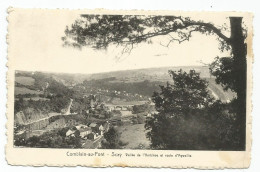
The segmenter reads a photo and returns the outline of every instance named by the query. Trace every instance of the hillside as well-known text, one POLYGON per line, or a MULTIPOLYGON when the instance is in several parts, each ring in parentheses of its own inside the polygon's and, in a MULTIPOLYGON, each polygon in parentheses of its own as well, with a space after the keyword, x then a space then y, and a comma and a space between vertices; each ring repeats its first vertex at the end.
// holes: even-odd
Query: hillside
POLYGON ((181 69, 185 71, 194 70, 197 72, 199 72, 201 77, 204 78, 210 78, 210 75, 208 66, 181 66, 177 67, 170 67, 150 68, 142 69, 130 70, 126 70, 102 73, 92 74, 86 77, 86 80, 90 81, 91 80, 99 80, 101 79, 115 77, 118 81, 131 82, 135 82, 147 80, 152 81, 167 81, 171 78, 170 77, 168 73, 169 70, 177 71, 181 69))
POLYGON ((39 72, 30 72, 16 71, 15 80, 15 105, 14 103, 15 122, 21 124, 25 124, 37 121, 46 118, 50 116, 50 114, 57 113, 61 113, 61 110, 68 106, 70 99, 71 94, 72 96, 72 91, 63 84, 55 80, 51 75, 39 72))
POLYGON ((130 70, 92 74, 65 74, 38 72, 32 72, 16 71, 15 78, 15 95, 14 114, 15 134, 16 140, 23 137, 41 136, 51 131, 58 131, 62 129, 75 126, 79 124, 85 124, 95 122, 113 121, 113 125, 119 125, 118 129, 121 141, 128 143, 125 148, 134 149, 140 149, 149 147, 149 141, 145 135, 144 122, 146 113, 150 113, 155 111, 154 105, 151 101, 152 96, 155 91, 161 92, 159 86, 174 82, 167 71, 172 70, 177 71, 181 69, 185 71, 194 70, 200 73, 200 77, 208 81, 208 90, 213 97, 227 103, 232 100, 235 95, 233 92, 223 90, 222 86, 215 83, 215 78, 210 76, 208 67, 202 66, 191 66, 189 67, 170 67, 130 70))
POLYGON ((200 74, 201 78, 206 79, 209 83, 209 90, 212 96, 225 102, 227 102, 231 100, 235 97, 235 93, 229 90, 228 91, 224 91, 222 86, 215 83, 215 78, 211 76, 209 70, 208 66, 183 66, 185 67, 179 66, 181 67, 171 67, 153 68, 132 70, 128 70, 112 72, 101 73, 89 75, 84 82, 85 86, 86 86, 90 89, 94 89, 98 88, 113 91, 111 90, 123 91, 127 91, 130 93, 135 93, 146 96, 152 96, 154 91, 159 91, 159 85, 164 85, 168 82, 172 82, 172 78, 170 76, 168 72, 170 70, 177 71, 181 69, 187 72, 190 70, 194 70, 200 74))
POLYGON ((200 73, 201 78, 206 79, 209 83, 209 90, 215 98, 219 99, 223 101, 229 101, 236 95, 230 91, 224 92, 223 88, 215 83, 214 77, 211 77, 208 66, 180 66, 178 67, 171 67, 149 68, 144 69, 128 70, 108 72, 91 74, 75 74, 55 73, 35 72, 31 72, 17 71, 16 78, 16 83, 21 85, 24 87, 17 87, 16 94, 26 93, 29 94, 42 94, 42 92, 46 86, 47 83, 50 84, 48 90, 54 94, 57 92, 63 92, 61 93, 68 92, 67 88, 71 89, 75 92, 86 93, 94 93, 98 91, 98 89, 113 91, 115 90, 120 92, 125 91, 132 94, 138 94, 149 97, 152 96, 153 92, 159 90, 159 85, 163 85, 167 82, 172 82, 172 80, 168 73, 169 70, 177 71, 181 69, 187 72, 190 70, 194 70, 200 73), (87 90, 78 89, 84 86, 87 90))

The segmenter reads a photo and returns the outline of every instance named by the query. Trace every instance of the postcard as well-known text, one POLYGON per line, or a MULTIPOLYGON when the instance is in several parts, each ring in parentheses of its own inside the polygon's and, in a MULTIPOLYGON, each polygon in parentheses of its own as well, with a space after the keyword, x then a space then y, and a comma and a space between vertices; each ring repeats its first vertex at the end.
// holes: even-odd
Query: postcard
POLYGON ((200 12, 168 11, 104 10, 29 9, 9 8, 7 41, 8 45, 8 70, 7 81, 8 91, 7 116, 7 134, 6 157, 8 164, 30 166, 49 166, 132 167, 220 169, 227 168, 248 168, 250 164, 251 150, 251 118, 252 72, 253 52, 252 48, 253 28, 252 24, 253 14, 245 12, 200 12))

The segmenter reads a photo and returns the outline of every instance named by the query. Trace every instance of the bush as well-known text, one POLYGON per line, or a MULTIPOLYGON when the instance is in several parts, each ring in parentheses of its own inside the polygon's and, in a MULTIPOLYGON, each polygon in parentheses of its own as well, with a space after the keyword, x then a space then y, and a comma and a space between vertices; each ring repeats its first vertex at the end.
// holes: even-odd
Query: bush
POLYGON ((161 86, 161 92, 154 92, 153 99, 156 109, 159 113, 154 115, 146 121, 145 127, 148 131, 147 136, 151 141, 151 147, 154 149, 188 150, 231 150, 235 148, 238 141, 235 126, 235 121, 230 109, 232 109, 229 104, 224 104, 219 101, 215 101, 210 95, 207 89, 208 83, 199 77, 199 74, 194 71, 187 73, 181 70, 177 72, 171 71, 169 72, 173 79, 174 83, 172 84, 167 83, 167 86, 161 86))
POLYGON ((125 142, 121 140, 120 140, 118 144, 120 144, 118 145, 122 147, 128 145, 129 143, 130 142, 125 142))

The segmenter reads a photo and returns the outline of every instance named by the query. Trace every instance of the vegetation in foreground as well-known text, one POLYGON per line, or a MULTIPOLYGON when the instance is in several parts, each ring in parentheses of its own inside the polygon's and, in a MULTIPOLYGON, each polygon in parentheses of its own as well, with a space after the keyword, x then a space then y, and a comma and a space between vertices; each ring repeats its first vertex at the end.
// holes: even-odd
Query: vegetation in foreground
POLYGON ((239 149, 241 142, 238 131, 236 127, 236 122, 237 118, 234 103, 235 99, 230 103, 224 103, 211 97, 207 88, 208 84, 206 80, 200 78, 199 74, 192 70, 188 73, 184 72, 181 70, 177 72, 171 70, 169 72, 174 82, 171 84, 167 83, 167 86, 161 86, 161 92, 154 92, 153 99, 156 109, 159 113, 148 119, 145 126, 148 131, 147 136, 151 141, 151 148, 156 149, 193 150, 228 150, 239 149))

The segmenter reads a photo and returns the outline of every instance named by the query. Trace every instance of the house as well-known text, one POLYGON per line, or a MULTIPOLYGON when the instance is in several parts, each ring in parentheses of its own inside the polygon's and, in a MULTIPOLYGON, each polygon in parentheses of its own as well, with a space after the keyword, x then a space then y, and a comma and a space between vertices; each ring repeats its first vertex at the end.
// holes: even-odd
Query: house
POLYGON ((152 111, 149 113, 154 114, 159 114, 159 112, 157 111, 152 111))
POLYGON ((110 106, 109 105, 108 110, 110 112, 116 109, 115 108, 114 106, 110 106))
POLYGON ((121 111, 122 110, 123 111, 127 111, 128 109, 126 107, 122 107, 121 111))
POLYGON ((88 128, 80 128, 79 130, 81 139, 82 138, 83 138, 87 136, 88 134, 92 133, 92 131, 90 127, 86 127, 88 128))
POLYGON ((71 130, 69 129, 66 133, 66 137, 70 136, 74 136, 75 130, 71 130))
POLYGON ((148 112, 147 117, 152 117, 152 115, 153 114, 149 113, 148 112))
POLYGON ((118 111, 122 110, 122 107, 118 106, 116 106, 115 110, 120 110, 118 111))
POLYGON ((87 135, 87 138, 91 140, 95 140, 96 139, 98 135, 96 133, 92 132, 91 133, 87 135))
POLYGON ((98 133, 101 135, 103 135, 104 130, 104 126, 102 124, 98 124, 98 133))
POLYGON ((103 135, 104 128, 102 124, 100 124, 92 123, 88 126, 91 127, 92 131, 101 135, 103 135))
POLYGON ((96 127, 97 124, 96 123, 92 123, 88 126, 92 128, 96 127))
POLYGON ((84 129, 84 128, 88 128, 88 126, 86 125, 80 124, 76 126, 75 126, 77 130, 84 129))

